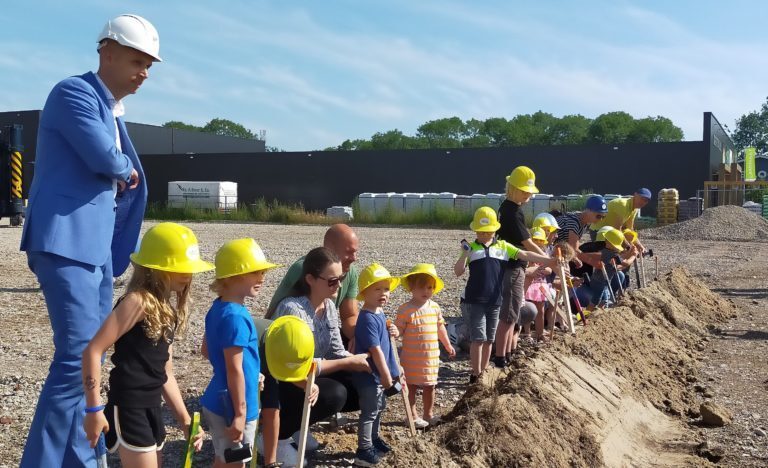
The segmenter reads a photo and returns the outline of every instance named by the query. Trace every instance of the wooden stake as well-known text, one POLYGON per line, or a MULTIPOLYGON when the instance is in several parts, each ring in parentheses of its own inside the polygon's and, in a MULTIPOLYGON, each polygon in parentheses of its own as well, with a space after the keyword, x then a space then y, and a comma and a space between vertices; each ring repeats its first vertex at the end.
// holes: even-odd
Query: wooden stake
MULTIPOLYGON (((417 436, 412 410, 409 402, 407 385, 403 385, 401 392, 410 434, 413 436, 417 436)), ((399 356, 397 352, 397 348, 395 338, 390 335, 390 343, 395 359, 396 365, 401 368, 399 356)), ((387 319, 387 329, 392 325, 391 321, 387 319)))
POLYGON ((659 277, 658 262, 658 257, 656 256, 654 256, 655 268, 655 276, 654 280, 657 281, 658 281, 659 277))
POLYGON ((558 262, 558 275, 560 279, 561 288, 560 289, 564 304, 564 312, 567 317, 569 327, 569 331, 571 334, 575 334, 575 330, 568 292, 567 279, 565 271, 565 264, 559 246, 555 251, 558 262))
POLYGON ((646 276, 646 272, 644 264, 644 257, 641 253, 640 258, 640 263, 642 274, 642 287, 646 287, 647 285, 646 276))
POLYGON ((303 468, 304 464, 306 448, 307 437, 309 429, 309 420, 311 408, 310 405, 310 394, 316 378, 317 365, 314 361, 310 368, 305 387, 305 394, 300 431, 300 435, 298 443, 298 468, 303 468))

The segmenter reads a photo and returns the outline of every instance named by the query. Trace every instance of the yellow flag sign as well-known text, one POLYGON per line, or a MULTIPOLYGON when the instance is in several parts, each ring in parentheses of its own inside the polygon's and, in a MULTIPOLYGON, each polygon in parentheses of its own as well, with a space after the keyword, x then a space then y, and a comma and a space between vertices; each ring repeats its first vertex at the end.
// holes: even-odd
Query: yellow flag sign
POLYGON ((756 167, 755 163, 756 153, 756 147, 749 147, 745 149, 744 168, 744 177, 745 181, 756 181, 756 167))

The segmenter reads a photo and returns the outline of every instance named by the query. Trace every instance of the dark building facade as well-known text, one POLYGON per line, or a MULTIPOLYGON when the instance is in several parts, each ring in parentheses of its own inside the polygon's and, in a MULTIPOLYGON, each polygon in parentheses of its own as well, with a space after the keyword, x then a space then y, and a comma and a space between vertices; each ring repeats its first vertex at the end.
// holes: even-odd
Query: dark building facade
MULTIPOLYGON (((598 193, 630 194, 639 187, 649 187, 654 194, 661 188, 678 188, 682 199, 694 196, 706 180, 711 180, 728 149, 735 153, 733 142, 711 113, 704 113, 703 140, 671 143, 608 145, 572 145, 436 150, 281 152, 264 152, 264 141, 246 140, 138 124, 129 124, 129 132, 144 164, 151 202, 167 201, 167 186, 169 181, 230 181, 238 183, 238 199, 247 204, 261 198, 289 203, 301 203, 308 209, 323 209, 335 205, 349 205, 356 195, 365 192, 450 192, 461 194, 503 192, 505 175, 518 165, 528 165, 537 173, 537 185, 543 193, 566 194, 588 190, 598 193)), ((34 159, 35 137, 40 111, 0 113, 0 126, 20 122, 25 126, 25 160, 30 163, 34 159)), ((644 209, 644 214, 655 215, 655 202, 644 209)))

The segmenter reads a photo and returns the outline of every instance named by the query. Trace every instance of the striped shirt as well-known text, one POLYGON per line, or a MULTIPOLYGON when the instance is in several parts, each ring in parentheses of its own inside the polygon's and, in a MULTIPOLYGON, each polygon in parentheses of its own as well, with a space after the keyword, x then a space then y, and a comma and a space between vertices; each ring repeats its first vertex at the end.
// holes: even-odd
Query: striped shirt
POLYGON ((560 228, 557 232, 557 241, 568 241, 569 235, 570 232, 574 232, 579 240, 589 227, 589 224, 581 224, 580 217, 581 219, 581 212, 570 212, 562 215, 556 219, 557 222, 560 228))
POLYGON ((437 385, 440 360, 440 352, 438 334, 439 326, 445 324, 439 305, 432 300, 428 300, 422 307, 416 307, 409 302, 404 304, 398 309, 395 324, 402 336, 403 346, 400 354, 401 362, 408 383, 419 385, 437 385))

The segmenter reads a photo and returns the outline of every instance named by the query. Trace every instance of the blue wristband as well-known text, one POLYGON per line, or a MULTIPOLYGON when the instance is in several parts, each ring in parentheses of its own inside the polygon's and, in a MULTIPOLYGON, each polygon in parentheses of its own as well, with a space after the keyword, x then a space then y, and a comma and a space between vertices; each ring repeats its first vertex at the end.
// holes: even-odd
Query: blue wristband
POLYGON ((86 407, 85 409, 85 413, 95 413, 104 410, 105 406, 103 405, 98 405, 100 406, 90 407, 86 407))

